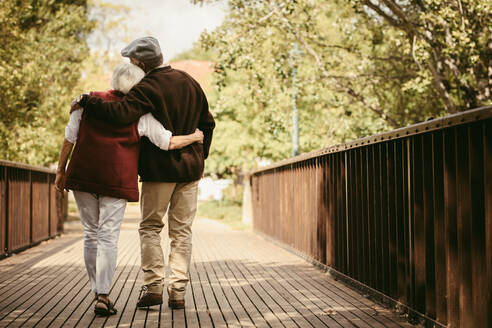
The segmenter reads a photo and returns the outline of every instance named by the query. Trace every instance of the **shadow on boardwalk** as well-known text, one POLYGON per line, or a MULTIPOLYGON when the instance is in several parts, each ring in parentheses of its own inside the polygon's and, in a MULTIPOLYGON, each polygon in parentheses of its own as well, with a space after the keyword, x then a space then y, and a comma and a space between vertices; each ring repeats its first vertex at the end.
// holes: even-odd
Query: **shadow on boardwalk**
POLYGON ((217 222, 205 219, 196 220, 194 227, 194 250, 185 310, 169 310, 165 294, 163 306, 140 310, 135 305, 139 297, 142 278, 142 273, 139 267, 140 258, 137 232, 138 212, 135 208, 129 207, 120 238, 118 264, 110 296, 115 302, 118 314, 108 318, 96 317, 92 310, 94 297, 90 290, 83 262, 83 245, 79 222, 69 224, 63 236, 0 262, 0 327, 161 327, 334 327, 411 327, 403 318, 379 306, 326 275, 303 260, 249 232, 236 232, 217 222))

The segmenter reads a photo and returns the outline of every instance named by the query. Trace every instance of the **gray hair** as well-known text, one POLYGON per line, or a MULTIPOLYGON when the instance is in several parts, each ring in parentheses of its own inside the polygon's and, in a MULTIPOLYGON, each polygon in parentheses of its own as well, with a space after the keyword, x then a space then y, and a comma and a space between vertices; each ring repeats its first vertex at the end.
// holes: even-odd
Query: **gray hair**
POLYGON ((145 75, 144 71, 137 66, 130 63, 123 63, 116 67, 113 73, 111 83, 111 88, 119 91, 125 94, 127 94, 134 85, 138 84, 145 75))

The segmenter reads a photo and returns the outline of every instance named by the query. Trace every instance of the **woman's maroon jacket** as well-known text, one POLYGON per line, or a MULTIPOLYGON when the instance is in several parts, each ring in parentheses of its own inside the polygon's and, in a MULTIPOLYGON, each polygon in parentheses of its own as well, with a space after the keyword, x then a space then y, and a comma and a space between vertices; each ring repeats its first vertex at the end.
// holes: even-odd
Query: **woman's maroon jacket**
MULTIPOLYGON (((125 126, 119 126, 108 124, 89 115, 84 111, 80 124, 77 141, 67 170, 66 181, 66 189, 82 191, 110 197, 126 199, 130 201, 139 201, 138 182, 139 135, 137 126, 139 121, 125 126)), ((99 97, 104 101, 121 101, 124 94, 118 91, 111 90, 106 92, 91 92, 91 96, 99 97)))

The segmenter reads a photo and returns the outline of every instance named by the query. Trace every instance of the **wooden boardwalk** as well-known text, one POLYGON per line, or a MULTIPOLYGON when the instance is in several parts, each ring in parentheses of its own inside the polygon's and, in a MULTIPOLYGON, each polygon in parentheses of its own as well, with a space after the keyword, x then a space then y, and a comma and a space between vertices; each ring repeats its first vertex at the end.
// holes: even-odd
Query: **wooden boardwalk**
POLYGON ((138 208, 130 206, 121 232, 118 263, 110 296, 119 311, 117 315, 107 318, 95 316, 93 312, 93 295, 90 290, 83 262, 83 243, 79 222, 67 224, 66 233, 61 237, 0 261, 0 327, 241 327, 413 327, 397 315, 375 304, 296 256, 250 232, 233 231, 218 222, 199 218, 194 225, 194 244, 190 283, 186 298, 186 310, 173 310, 168 309, 166 295, 162 306, 141 310, 135 306, 140 294, 142 275, 139 265, 140 258, 137 227, 138 223, 138 208))

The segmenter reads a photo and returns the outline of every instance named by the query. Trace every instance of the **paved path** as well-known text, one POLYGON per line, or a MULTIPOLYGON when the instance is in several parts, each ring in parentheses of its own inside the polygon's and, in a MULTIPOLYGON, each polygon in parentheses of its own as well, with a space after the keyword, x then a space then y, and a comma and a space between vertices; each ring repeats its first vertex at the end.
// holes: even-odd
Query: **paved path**
POLYGON ((395 314, 378 306, 298 257, 250 232, 233 231, 218 222, 199 218, 194 225, 194 244, 190 286, 187 293, 185 310, 169 310, 166 297, 163 306, 140 310, 135 305, 140 293, 142 273, 139 269, 140 260, 137 227, 138 219, 138 209, 132 205, 127 211, 120 238, 118 264, 110 296, 119 311, 117 315, 107 318, 95 316, 92 310, 92 295, 83 263, 83 245, 79 222, 66 224, 66 233, 61 237, 0 261, 0 327, 200 327, 412 327, 395 314))

